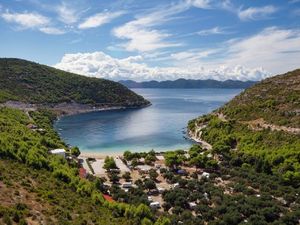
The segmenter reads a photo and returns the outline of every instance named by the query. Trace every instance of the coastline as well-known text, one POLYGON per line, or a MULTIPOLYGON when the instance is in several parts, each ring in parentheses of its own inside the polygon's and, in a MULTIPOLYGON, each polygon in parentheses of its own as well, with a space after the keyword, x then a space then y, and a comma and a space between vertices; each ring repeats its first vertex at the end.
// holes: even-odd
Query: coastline
POLYGON ((81 152, 81 155, 80 153, 79 157, 84 158, 90 158, 101 159, 105 159, 107 156, 112 157, 119 157, 123 155, 123 152, 103 152, 99 153, 91 152, 81 152))
POLYGON ((55 111, 57 114, 57 119, 58 119, 63 116, 75 115, 85 113, 103 111, 117 110, 126 109, 135 109, 144 108, 152 105, 150 104, 152 103, 137 105, 126 105, 108 104, 104 104, 99 106, 91 104, 84 104, 73 102, 69 103, 63 102, 65 103, 51 104, 42 104, 28 103, 17 101, 8 101, 0 104, 0 106, 5 107, 13 108, 25 111, 26 112, 35 111, 40 108, 50 109, 55 111))

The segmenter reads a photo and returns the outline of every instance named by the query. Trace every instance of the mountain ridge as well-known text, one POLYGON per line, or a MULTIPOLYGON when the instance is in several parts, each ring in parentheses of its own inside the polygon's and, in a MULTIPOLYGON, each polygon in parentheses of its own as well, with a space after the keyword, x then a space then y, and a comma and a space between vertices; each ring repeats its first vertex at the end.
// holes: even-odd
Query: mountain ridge
POLYGON ((179 78, 181 79, 174 80, 158 81, 152 80, 150 81, 138 82, 131 80, 121 80, 118 82, 129 88, 183 88, 181 89, 190 88, 194 88, 192 89, 201 88, 240 88, 242 89, 247 88, 255 84, 257 82, 255 81, 243 81, 233 80, 219 81, 211 79, 203 80, 198 80, 179 78))

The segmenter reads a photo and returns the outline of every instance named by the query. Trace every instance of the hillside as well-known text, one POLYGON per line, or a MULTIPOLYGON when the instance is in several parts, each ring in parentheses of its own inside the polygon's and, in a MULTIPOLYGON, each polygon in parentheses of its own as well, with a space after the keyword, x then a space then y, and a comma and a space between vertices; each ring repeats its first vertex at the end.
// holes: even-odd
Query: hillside
POLYGON ((232 165, 238 166, 253 167, 259 172, 263 172, 281 177, 283 182, 296 187, 300 185, 300 101, 300 69, 267 79, 246 90, 222 107, 209 115, 205 115, 189 122, 189 129, 190 135, 197 139, 208 142, 212 147, 212 153, 220 154, 222 158, 229 159, 232 165))
POLYGON ((0 61, 0 102, 5 102, 9 100, 19 101, 28 103, 45 104, 69 103, 74 102, 84 104, 89 104, 97 106, 143 106, 150 103, 142 97, 136 94, 127 88, 120 84, 115 82, 96 78, 90 78, 70 73, 43 65, 28 61, 19 59, 3 58, 0 61))
POLYGON ((223 107, 220 111, 222 112, 232 119, 236 119, 242 121, 247 121, 259 119, 261 118, 267 122, 273 124, 300 128, 300 69, 281 75, 266 79, 246 90, 223 107))
MULTIPOLYGON (((52 127, 52 123, 55 116, 52 112, 44 109, 30 112, 27 114, 20 110, 4 107, 0 107, 0 224, 108 224, 116 225, 120 224, 124 224, 136 225, 141 224, 144 220, 152 222, 156 219, 148 206, 138 202, 131 205, 125 203, 111 202, 104 200, 101 190, 104 188, 103 179, 90 176, 82 179, 79 175, 79 166, 76 157, 73 153, 73 148, 68 148, 52 127), (68 150, 67 155, 72 157, 66 159, 62 157, 50 154, 48 151, 57 148, 63 148, 68 150), (37 126, 39 130, 30 128, 32 124, 37 126)), ((154 225, 161 225, 159 222, 154 225)))
POLYGON ((67 184, 62 181, 58 180, 47 170, 38 170, 26 166, 26 165, 9 160, 0 160, 0 190, 0 223, 10 224, 14 223, 19 224, 102 224, 109 224, 113 225, 122 224, 132 224, 132 221, 124 218, 114 218, 111 211, 105 207, 96 204, 89 198, 73 191, 67 184))
POLYGON ((153 81, 137 82, 130 80, 122 80, 118 82, 122 84, 129 88, 181 88, 179 89, 191 88, 195 89, 200 88, 222 88, 226 89, 231 88, 240 88, 242 89, 247 88, 251 86, 257 82, 253 81, 248 81, 242 82, 244 81, 228 80, 224 81, 210 80, 200 80, 182 79, 178 79, 173 81, 169 80, 165 81, 153 81))

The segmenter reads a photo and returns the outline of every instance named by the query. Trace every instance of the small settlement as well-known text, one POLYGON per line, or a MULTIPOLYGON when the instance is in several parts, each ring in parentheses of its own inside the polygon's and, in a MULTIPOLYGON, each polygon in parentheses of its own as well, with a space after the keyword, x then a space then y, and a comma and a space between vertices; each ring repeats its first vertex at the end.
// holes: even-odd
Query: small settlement
MULTIPOLYGON (((157 153, 153 151, 145 153, 133 153, 129 151, 124 152, 123 156, 107 157, 103 159, 79 157, 79 160, 82 167, 80 171, 84 170, 87 174, 100 178, 103 183, 103 190, 102 190, 106 197, 111 196, 117 201, 121 202, 128 201, 123 193, 130 193, 140 197, 139 201, 147 203, 154 210, 164 211, 163 206, 165 203, 163 199, 163 195, 166 191, 175 189, 182 186, 181 181, 176 178, 179 177, 184 177, 189 180, 191 177, 199 179, 209 179, 210 175, 209 171, 198 168, 195 164, 191 165, 182 163, 190 158, 189 151, 178 150, 173 152, 165 152, 157 153), (142 190, 143 193, 138 194, 136 190, 142 190)), ((197 151, 203 151, 202 155, 204 160, 212 161, 212 154, 206 153, 198 144, 197 151)), ((196 202, 192 201, 188 202, 188 206, 192 211, 197 206, 196 202)), ((80 176, 83 177, 83 172, 80 172, 80 176)))

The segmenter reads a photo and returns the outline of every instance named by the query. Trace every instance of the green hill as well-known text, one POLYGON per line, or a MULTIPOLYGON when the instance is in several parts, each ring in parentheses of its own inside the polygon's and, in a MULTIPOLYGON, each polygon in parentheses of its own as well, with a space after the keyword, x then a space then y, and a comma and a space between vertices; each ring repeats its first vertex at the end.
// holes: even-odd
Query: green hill
POLYGON ((248 121, 262 118, 267 122, 272 124, 288 126, 298 128, 300 128, 300 69, 284 74, 272 77, 264 80, 246 90, 223 107, 220 111, 225 113, 228 116, 233 119, 248 121))
POLYGON ((300 73, 300 69, 288 73, 269 78, 249 88, 219 109, 212 113, 198 118, 189 122, 189 128, 190 134, 211 144, 213 152, 220 155, 234 166, 252 167, 258 172, 263 172, 281 177, 283 183, 297 187, 300 185, 300 73))
POLYGON ((98 106, 143 106, 150 103, 142 97, 136 94, 124 86, 116 82, 95 78, 89 78, 60 70, 47 66, 24 60, 18 59, 2 58, 0 61, 0 102, 4 102, 10 100, 14 100, 29 103, 45 104, 50 103, 64 103, 73 102, 98 106))

